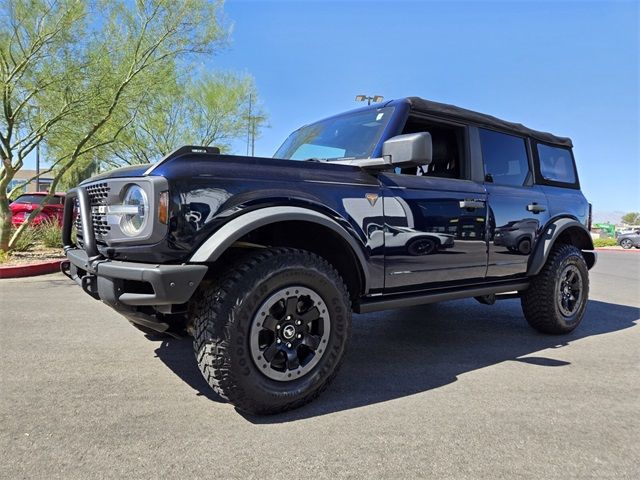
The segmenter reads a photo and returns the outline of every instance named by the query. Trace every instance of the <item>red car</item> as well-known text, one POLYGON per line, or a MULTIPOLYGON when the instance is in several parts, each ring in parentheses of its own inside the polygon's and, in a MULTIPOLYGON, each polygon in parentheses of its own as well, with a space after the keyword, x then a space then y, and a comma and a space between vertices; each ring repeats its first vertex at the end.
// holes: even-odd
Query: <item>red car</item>
MULTIPOLYGON (((48 193, 46 192, 34 192, 22 194, 9 205, 12 213, 12 222, 14 226, 18 226, 22 224, 32 211, 39 207, 48 193)), ((62 223, 65 193, 55 193, 52 198, 48 200, 41 212, 36 216, 32 223, 34 225, 38 225, 46 221, 54 220, 61 225, 62 223)))

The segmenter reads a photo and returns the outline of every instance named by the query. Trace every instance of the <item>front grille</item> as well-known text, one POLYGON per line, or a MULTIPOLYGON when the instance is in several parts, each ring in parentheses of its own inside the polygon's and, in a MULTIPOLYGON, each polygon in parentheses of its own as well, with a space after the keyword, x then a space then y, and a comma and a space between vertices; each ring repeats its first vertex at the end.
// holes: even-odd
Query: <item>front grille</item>
MULTIPOLYGON (((100 182, 85 187, 89 197, 94 234, 97 241, 103 241, 108 234, 111 228, 108 224, 106 214, 107 200, 110 190, 110 186, 105 182, 100 182)), ((79 215, 79 206, 77 198, 75 212, 76 210, 75 224, 78 236, 82 237, 82 227, 79 215)))
POLYGON ((106 205, 106 200, 108 195, 110 191, 110 188, 106 182, 101 182, 85 187, 90 199, 91 205, 106 205))

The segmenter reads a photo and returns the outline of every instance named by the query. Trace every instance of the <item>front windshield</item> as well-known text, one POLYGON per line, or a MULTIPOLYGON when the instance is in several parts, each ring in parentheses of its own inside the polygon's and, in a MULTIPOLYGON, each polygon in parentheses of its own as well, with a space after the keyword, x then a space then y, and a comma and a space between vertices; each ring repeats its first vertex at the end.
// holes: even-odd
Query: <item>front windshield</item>
POLYGON ((334 117, 303 127, 291 134, 274 155, 274 158, 297 160, 315 159, 370 158, 374 149, 378 142, 393 113, 394 107, 383 107, 334 117))

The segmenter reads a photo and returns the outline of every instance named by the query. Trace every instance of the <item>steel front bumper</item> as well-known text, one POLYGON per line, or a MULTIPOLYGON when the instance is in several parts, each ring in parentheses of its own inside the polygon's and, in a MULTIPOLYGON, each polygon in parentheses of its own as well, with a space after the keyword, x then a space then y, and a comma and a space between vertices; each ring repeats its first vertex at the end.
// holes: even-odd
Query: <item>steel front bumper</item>
POLYGON ((80 285, 87 293, 115 307, 122 305, 133 306, 149 306, 179 304, 187 302, 193 294, 209 268, 204 265, 160 265, 97 259, 91 261, 84 249, 67 249, 66 254, 68 261, 62 264, 63 273, 80 285))
POLYGON ((163 265, 116 261, 104 258, 99 252, 94 234, 90 200, 86 188, 78 187, 68 192, 64 207, 62 237, 65 253, 68 260, 62 263, 61 268, 62 272, 81 286, 85 292, 117 309, 140 306, 156 306, 182 304, 188 302, 209 268, 205 265, 192 264, 174 265, 163 265), (76 198, 78 203, 80 220, 83 234, 83 248, 79 248, 73 243, 71 236, 76 198))

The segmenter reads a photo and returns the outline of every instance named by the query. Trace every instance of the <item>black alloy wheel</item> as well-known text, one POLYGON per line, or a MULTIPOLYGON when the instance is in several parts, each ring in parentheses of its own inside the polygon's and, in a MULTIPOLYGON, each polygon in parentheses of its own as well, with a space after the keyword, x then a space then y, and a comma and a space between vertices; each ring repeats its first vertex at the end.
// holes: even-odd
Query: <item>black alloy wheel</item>
POLYGON ((581 273, 575 265, 570 264, 566 266, 560 274, 560 279, 556 284, 556 298, 558 302, 558 307, 561 313, 566 317, 570 317, 575 314, 582 301, 583 290, 582 285, 583 283, 581 273))
POLYGON ((295 378, 299 378, 309 373, 322 357, 331 331, 331 326, 327 312, 327 305, 316 292, 299 284, 279 289, 263 302, 253 319, 250 334, 250 348, 253 361, 263 374, 269 378, 280 381, 285 381, 295 378))

